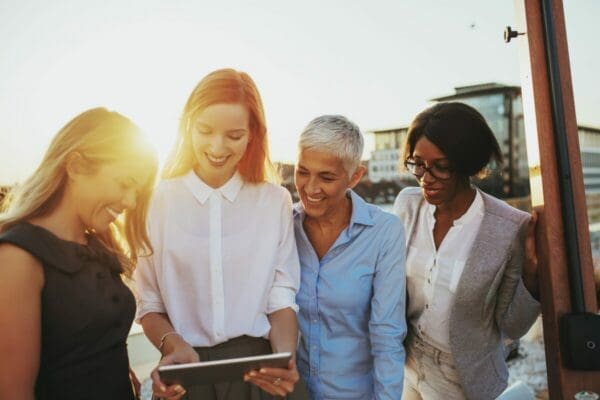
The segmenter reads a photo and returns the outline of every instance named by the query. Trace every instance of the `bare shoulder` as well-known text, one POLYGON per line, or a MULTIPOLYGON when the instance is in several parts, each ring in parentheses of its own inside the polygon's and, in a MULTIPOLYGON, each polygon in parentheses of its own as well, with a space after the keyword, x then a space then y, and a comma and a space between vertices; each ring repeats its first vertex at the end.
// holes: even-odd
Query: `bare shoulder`
POLYGON ((0 243, 0 282, 3 282, 2 286, 7 285, 24 285, 20 287, 41 288, 44 282, 43 268, 39 260, 28 252, 17 246, 7 243, 0 243))

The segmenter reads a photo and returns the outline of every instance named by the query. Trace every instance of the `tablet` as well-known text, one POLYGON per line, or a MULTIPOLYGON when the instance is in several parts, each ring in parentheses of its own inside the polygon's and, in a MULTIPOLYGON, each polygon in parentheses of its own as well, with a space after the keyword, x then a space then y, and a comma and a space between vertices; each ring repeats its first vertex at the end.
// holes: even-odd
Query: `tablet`
POLYGON ((252 370, 264 367, 287 368, 291 355, 289 352, 284 352, 266 355, 210 361, 192 363, 168 365, 158 367, 158 372, 161 380, 169 385, 174 384, 181 384, 184 388, 201 384, 207 384, 234 380, 243 379, 244 374, 252 370))

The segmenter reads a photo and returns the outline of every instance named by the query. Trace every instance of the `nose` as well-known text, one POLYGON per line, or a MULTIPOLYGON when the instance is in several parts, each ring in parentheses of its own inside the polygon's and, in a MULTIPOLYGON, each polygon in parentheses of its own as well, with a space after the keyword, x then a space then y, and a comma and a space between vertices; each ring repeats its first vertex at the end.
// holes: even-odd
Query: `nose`
POLYGON ((129 189, 125 194, 122 200, 122 203, 124 207, 130 210, 131 210, 135 209, 137 202, 137 194, 136 190, 132 189, 129 189))
POLYGON ((212 155, 216 156, 220 156, 224 153, 225 145, 224 140, 224 136, 220 134, 214 134, 216 135, 212 135, 210 144, 209 149, 212 155))
POLYGON ((318 185, 318 181, 316 177, 310 177, 307 182, 305 186, 305 192, 310 195, 316 194, 320 192, 321 190, 320 186, 318 185))
POLYGON ((436 179, 429 171, 425 171, 424 175, 421 177, 421 181, 428 183, 432 183, 436 181, 436 179))

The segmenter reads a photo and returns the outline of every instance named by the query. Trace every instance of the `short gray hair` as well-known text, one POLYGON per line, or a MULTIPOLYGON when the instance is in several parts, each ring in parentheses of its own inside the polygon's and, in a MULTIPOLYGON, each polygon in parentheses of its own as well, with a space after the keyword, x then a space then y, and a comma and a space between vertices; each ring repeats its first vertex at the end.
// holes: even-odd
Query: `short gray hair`
POLYGON ((357 125, 343 116, 339 115, 323 115, 312 120, 306 127, 300 136, 299 145, 299 151, 308 150, 315 150, 331 154, 335 156, 341 160, 344 168, 350 176, 354 173, 360 164, 363 151, 364 143, 362 133, 357 125))

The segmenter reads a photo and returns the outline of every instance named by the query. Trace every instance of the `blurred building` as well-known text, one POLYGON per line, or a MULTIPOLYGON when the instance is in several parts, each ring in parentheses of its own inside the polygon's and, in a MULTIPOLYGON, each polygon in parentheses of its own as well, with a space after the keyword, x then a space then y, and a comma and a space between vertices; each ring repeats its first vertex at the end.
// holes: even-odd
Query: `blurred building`
POLYGON ((370 133, 374 134, 374 149, 371 154, 371 158, 368 167, 368 176, 371 181, 375 183, 379 182, 383 180, 388 181, 393 181, 406 179, 408 180, 412 179, 412 175, 404 171, 398 172, 399 150, 404 142, 408 127, 401 127, 392 129, 373 131, 370 133))

